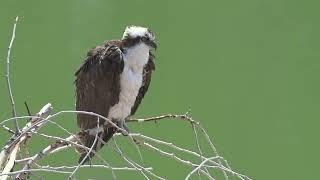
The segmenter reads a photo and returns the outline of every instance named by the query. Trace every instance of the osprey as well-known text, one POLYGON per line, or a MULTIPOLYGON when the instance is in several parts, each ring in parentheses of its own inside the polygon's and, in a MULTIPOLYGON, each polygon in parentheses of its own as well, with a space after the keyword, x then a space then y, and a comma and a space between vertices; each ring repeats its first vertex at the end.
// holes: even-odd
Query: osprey
MULTIPOLYGON (((135 26, 130 26, 126 28, 121 40, 113 40, 107 41, 103 44, 92 49, 88 52, 83 64, 75 73, 76 78, 75 82, 76 90, 76 111, 84 111, 93 112, 108 118, 118 125, 122 129, 129 130, 125 124, 125 119, 135 113, 147 91, 151 80, 152 71, 155 70, 154 56, 152 50, 156 48, 155 37, 154 33, 147 28, 135 26)), ((109 124, 105 125, 102 132, 98 134, 99 137, 95 144, 94 143, 96 134, 89 134, 86 130, 96 128, 98 121, 101 126, 106 122, 102 119, 95 116, 84 114, 77 114, 77 123, 82 131, 78 133, 78 137, 81 143, 89 148, 93 146, 94 151, 99 150, 113 135, 117 129, 109 124)), ((77 149, 81 156, 78 163, 88 161, 94 154, 87 155, 87 152, 82 149, 77 149)))

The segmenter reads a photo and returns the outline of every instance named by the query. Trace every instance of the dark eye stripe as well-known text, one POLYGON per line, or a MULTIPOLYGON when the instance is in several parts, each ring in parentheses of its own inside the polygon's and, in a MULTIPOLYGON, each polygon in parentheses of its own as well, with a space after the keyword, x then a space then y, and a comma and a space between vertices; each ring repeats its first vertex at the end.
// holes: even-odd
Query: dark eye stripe
POLYGON ((147 37, 142 37, 142 39, 141 37, 142 41, 148 41, 150 39, 147 37))

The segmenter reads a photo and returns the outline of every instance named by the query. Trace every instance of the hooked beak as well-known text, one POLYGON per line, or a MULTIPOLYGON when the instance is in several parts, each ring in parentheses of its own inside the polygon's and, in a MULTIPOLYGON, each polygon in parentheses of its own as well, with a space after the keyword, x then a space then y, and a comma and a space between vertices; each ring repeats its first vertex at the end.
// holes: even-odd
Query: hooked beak
POLYGON ((149 47, 150 46, 156 50, 157 49, 157 45, 155 41, 150 41, 149 43, 149 47))

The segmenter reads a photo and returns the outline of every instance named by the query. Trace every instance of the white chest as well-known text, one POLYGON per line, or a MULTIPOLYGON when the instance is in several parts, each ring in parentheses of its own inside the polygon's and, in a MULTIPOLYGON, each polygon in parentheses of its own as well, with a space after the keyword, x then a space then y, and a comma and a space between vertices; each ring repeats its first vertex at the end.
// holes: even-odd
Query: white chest
POLYGON ((118 120, 122 120, 130 115, 132 108, 134 104, 140 88, 142 84, 142 79, 143 79, 142 75, 144 66, 148 61, 149 55, 149 47, 144 44, 139 44, 127 50, 124 56, 124 68, 120 78, 120 91, 119 102, 110 108, 108 118, 118 120))

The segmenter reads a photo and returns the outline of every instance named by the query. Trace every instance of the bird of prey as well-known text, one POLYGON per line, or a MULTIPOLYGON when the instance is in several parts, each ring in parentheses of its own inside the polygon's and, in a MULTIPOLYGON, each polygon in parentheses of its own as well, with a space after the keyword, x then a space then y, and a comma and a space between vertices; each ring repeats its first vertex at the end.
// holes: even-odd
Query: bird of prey
MULTIPOLYGON (((152 73, 155 69, 155 57, 152 51, 157 48, 155 40, 155 36, 153 32, 147 28, 136 26, 128 26, 125 30, 122 39, 118 40, 110 40, 92 49, 88 52, 83 64, 75 73, 76 99, 76 111, 82 111, 93 112, 103 116, 111 120, 121 128, 128 129, 124 122, 127 118, 135 113, 147 91, 151 80, 152 73)), ((94 152, 98 151, 113 135, 118 130, 104 120, 91 115, 77 113, 77 123, 81 130, 78 137, 81 143, 87 147, 93 147, 94 152), (96 134, 88 133, 87 129, 97 128, 98 121, 101 128, 103 125, 103 131, 98 134, 99 138, 95 141, 96 134)), ((78 151, 81 155, 79 162, 85 163, 93 157, 94 153, 87 155, 87 151, 82 150, 78 148, 78 151)))

